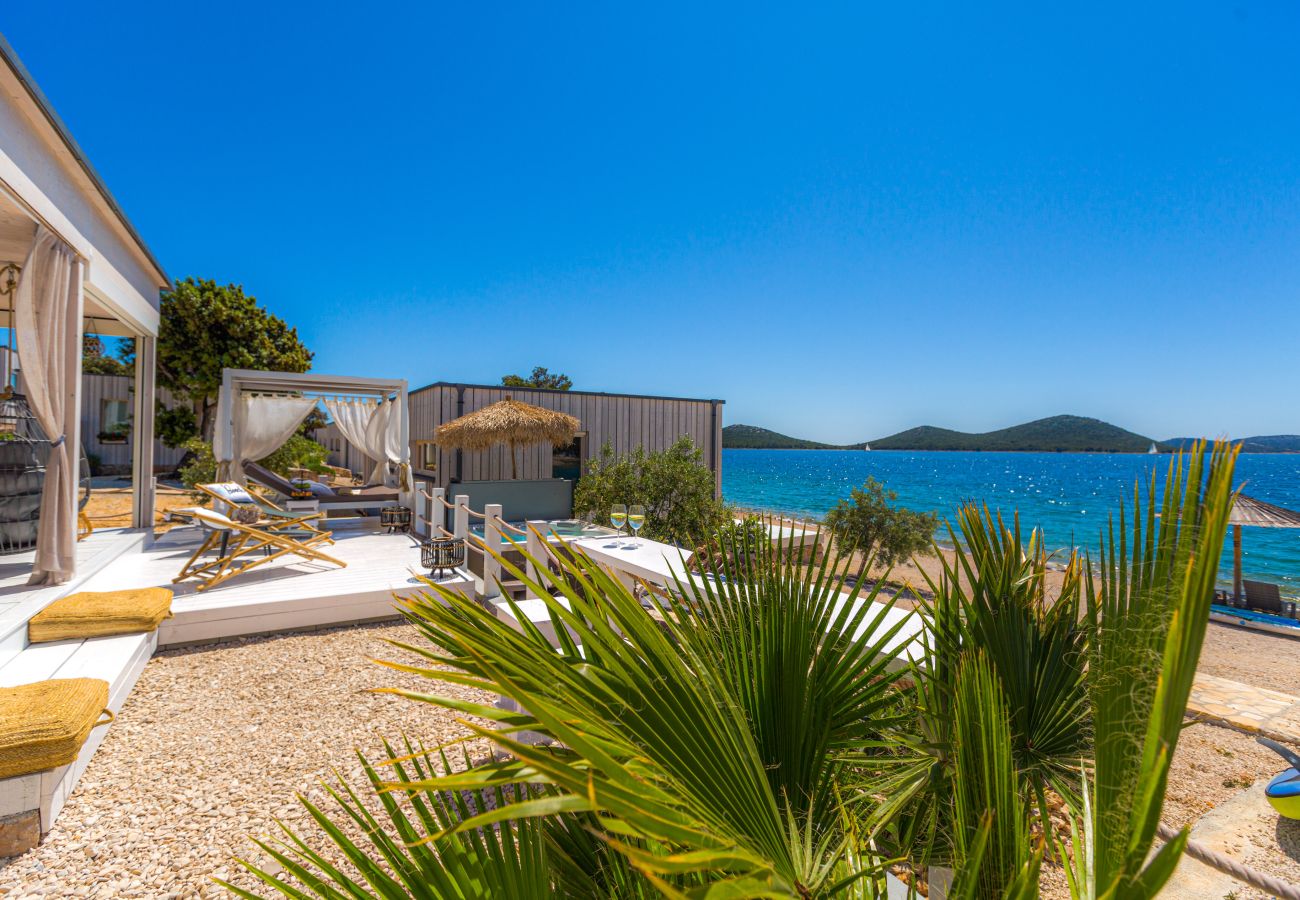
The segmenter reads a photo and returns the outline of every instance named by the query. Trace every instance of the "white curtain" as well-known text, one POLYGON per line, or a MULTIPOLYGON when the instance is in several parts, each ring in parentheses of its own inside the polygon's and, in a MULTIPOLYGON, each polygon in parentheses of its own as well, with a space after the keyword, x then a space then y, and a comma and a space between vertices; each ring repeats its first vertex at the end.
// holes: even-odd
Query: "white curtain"
POLYGON ((318 403, 314 398, 287 396, 264 396, 252 394, 240 394, 235 403, 232 434, 232 447, 222 447, 223 463, 228 463, 229 479, 244 484, 242 462, 260 460, 285 444, 318 403))
POLYGON ((386 483, 387 457, 385 442, 382 435, 373 433, 372 424, 379 416, 385 405, 370 400, 349 400, 326 398, 323 404, 345 440, 377 463, 368 480, 373 483, 386 483))
POLYGON ((40 519, 31 584, 59 584, 68 581, 75 572, 76 523, 79 448, 67 440, 69 428, 74 428, 80 411, 76 408, 81 352, 82 263, 71 248, 39 224, 14 297, 14 322, 18 354, 22 364, 27 399, 40 426, 51 440, 40 507, 40 519))
POLYGON ((398 488, 402 491, 411 491, 409 465, 403 463, 402 418, 405 413, 396 400, 369 401, 326 398, 323 403, 344 439, 377 463, 369 478, 370 482, 398 488))

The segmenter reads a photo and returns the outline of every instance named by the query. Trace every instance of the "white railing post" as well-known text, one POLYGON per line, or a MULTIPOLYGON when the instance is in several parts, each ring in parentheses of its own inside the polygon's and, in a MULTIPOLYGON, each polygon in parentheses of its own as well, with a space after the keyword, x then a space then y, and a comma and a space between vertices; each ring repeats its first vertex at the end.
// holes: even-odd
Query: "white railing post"
MULTIPOLYGON (((549 551, 546 540, 538 534, 544 534, 543 530, 548 526, 548 522, 544 520, 530 520, 524 524, 527 531, 526 544, 527 559, 525 570, 530 580, 542 583, 543 576, 538 572, 538 564, 544 566, 549 558, 549 551)), ((526 592, 526 599, 535 599, 537 594, 530 588, 526 592)))
POLYGON ((484 599, 494 599, 500 595, 499 581, 502 574, 502 568, 499 560, 493 553, 502 553, 502 532, 499 524, 503 509, 502 504, 486 504, 484 510, 484 527, 483 594, 484 599))
POLYGON ((453 536, 463 540, 469 537, 469 496, 464 494, 455 496, 453 536))
POLYGON ((421 537, 428 538, 434 536, 432 517, 432 511, 426 496, 430 483, 422 480, 416 480, 413 485, 414 489, 412 508, 412 532, 421 537))
POLYGON ((432 498, 429 502, 429 520, 432 537, 441 537, 443 532, 446 528, 446 511, 443 504, 446 492, 444 488, 437 487, 432 490, 432 498))

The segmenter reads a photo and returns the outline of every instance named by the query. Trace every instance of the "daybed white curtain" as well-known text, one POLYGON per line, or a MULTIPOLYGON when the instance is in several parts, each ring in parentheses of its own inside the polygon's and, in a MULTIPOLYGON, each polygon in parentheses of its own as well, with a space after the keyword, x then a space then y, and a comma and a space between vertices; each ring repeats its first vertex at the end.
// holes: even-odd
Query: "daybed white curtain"
MULTIPOLYGON (((244 484, 242 462, 260 460, 285 444, 315 407, 317 402, 315 398, 288 396, 266 396, 254 394, 241 394, 235 401, 232 423, 232 446, 221 446, 215 450, 219 461, 219 477, 244 484)), ((222 443, 218 434, 217 444, 222 443)))
POLYGON ((69 429, 74 431, 79 411, 76 407, 81 352, 82 262, 70 247, 39 224, 14 297, 14 321, 18 354, 22 364, 27 400, 38 422, 52 442, 45 470, 34 564, 29 584, 62 584, 75 573, 76 524, 79 448, 67 440, 69 429))
POLYGON ((409 471, 402 461, 401 418, 405 411, 400 409, 396 400, 371 401, 328 398, 323 403, 345 440, 377 463, 368 481, 410 491, 409 471))

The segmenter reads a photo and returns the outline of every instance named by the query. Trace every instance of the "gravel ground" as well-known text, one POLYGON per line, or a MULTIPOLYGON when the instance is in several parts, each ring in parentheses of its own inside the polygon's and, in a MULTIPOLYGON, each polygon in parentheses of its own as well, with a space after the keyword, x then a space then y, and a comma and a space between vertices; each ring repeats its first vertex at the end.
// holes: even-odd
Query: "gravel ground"
MULTIPOLYGON (((1172 827, 1191 826, 1206 812, 1249 787, 1260 777, 1277 775, 1286 765, 1272 752, 1255 742, 1255 738, 1232 729, 1208 723, 1195 723, 1183 728, 1171 769, 1162 820, 1172 827)), ((1300 867, 1294 867, 1290 878, 1300 882, 1300 867)))
MULTIPOLYGON (((1171 772, 1163 819, 1172 826, 1192 825, 1206 812, 1245 790, 1258 780, 1271 777, 1287 767, 1275 754, 1258 744, 1252 736, 1207 723, 1199 723, 1184 728, 1171 772)), ((1282 818, 1266 807, 1267 801, 1261 797, 1258 819, 1242 819, 1239 831, 1234 821, 1231 833, 1235 842, 1225 853, 1250 867, 1300 886, 1300 822, 1282 818)), ((1266 900, 1270 895, 1241 884, 1234 900, 1266 900)))
MULTIPOLYGON (((274 817, 296 826, 308 820, 294 793, 329 802, 319 784, 335 766, 357 785, 365 783, 353 752, 356 747, 376 761, 382 759, 382 738, 398 739, 404 732, 431 745, 466 733, 448 711, 365 689, 379 686, 427 687, 432 682, 377 666, 368 659, 410 656, 383 643, 384 639, 420 640, 406 624, 383 624, 248 639, 161 654, 152 659, 49 836, 40 847, 0 867, 0 892, 9 897, 178 898, 232 896, 210 880, 215 875, 253 886, 232 859, 255 851, 246 838, 275 833, 274 817)), ((440 690, 488 703, 495 698, 481 692, 444 686, 440 690)), ((481 741, 470 748, 476 758, 489 752, 481 741)))
POLYGON ((1258 687, 1300 696, 1300 640, 1211 622, 1203 647, 1199 670, 1212 675, 1245 683, 1258 687))
MULTIPOLYGON (((1208 723, 1196 723, 1187 726, 1182 733, 1171 771, 1162 820, 1172 827, 1193 826, 1207 812, 1246 790, 1259 779, 1273 776, 1285 767, 1275 754, 1256 743, 1253 736, 1208 723)), ((1300 822, 1285 820, 1267 810, 1258 822, 1243 823, 1237 844, 1228 854, 1251 867, 1300 885, 1300 822)), ((1044 900, 1067 900, 1069 893, 1063 874, 1058 867, 1046 866, 1041 884, 1044 900)), ((1233 900, 1264 900, 1268 896, 1241 884, 1233 900)))

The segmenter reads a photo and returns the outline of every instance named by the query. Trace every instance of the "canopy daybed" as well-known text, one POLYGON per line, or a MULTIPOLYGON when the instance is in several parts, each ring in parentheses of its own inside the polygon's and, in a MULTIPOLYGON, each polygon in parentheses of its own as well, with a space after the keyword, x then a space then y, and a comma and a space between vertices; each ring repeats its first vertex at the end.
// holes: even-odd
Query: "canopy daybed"
POLYGON ((320 405, 330 415, 345 439, 376 463, 369 475, 372 489, 355 498, 340 494, 321 503, 321 509, 374 509, 380 502, 396 502, 412 508, 414 491, 409 455, 409 417, 406 380, 225 369, 218 401, 214 447, 219 480, 245 484, 248 465, 269 455, 289 440, 309 414, 320 405))

